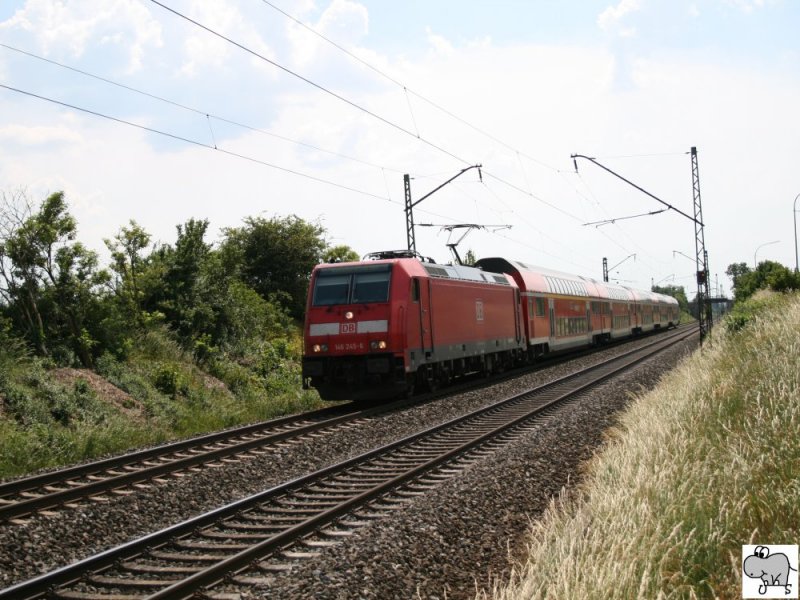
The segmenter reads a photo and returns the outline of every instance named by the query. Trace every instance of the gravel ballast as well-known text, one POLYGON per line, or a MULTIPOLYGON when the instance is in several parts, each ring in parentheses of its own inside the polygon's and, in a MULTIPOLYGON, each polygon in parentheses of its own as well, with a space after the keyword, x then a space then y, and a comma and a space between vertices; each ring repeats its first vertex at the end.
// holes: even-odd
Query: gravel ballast
MULTIPOLYGON (((407 507, 356 531, 346 542, 325 550, 319 558, 299 563, 289 575, 275 575, 268 587, 241 589, 249 597, 388 598, 450 598, 473 597, 477 587, 486 587, 490 576, 504 576, 511 565, 509 551, 517 547, 530 518, 534 518, 556 493, 579 476, 580 466, 602 441, 602 431, 610 425, 633 391, 650 386, 693 345, 684 343, 599 389, 586 400, 558 411, 546 424, 416 500, 407 507)), ((294 444, 286 444, 260 456, 218 468, 208 468, 122 496, 110 495, 107 502, 89 503, 51 515, 36 515, 20 525, 8 524, 0 527, 0 587, 5 587, 85 557, 400 438, 515 393, 526 387, 540 384, 632 348, 627 344, 475 391, 471 391, 372 419, 367 423, 294 444)))

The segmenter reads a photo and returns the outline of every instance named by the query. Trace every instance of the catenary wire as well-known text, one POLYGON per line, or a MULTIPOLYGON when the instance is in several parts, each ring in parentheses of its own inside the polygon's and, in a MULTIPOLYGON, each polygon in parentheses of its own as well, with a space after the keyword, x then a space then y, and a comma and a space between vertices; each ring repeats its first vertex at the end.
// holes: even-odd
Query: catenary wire
MULTIPOLYGON (((157 0, 150 1, 186 21, 260 59, 294 77, 362 112, 397 130, 462 163, 468 165, 473 163, 394 122, 374 112, 314 81, 226 36, 157 0)), ((572 214, 496 175, 489 175, 507 185, 580 222, 579 218, 572 214)))
POLYGON ((491 134, 473 124, 419 93, 409 88, 401 82, 344 47, 293 16, 268 0, 262 0, 263 3, 269 6, 289 19, 347 55, 361 64, 404 90, 406 94, 410 94, 414 96, 457 121, 506 148, 548 169, 558 172, 557 168, 551 166, 538 159, 518 150, 491 134))
POLYGON ((402 170, 380 165, 341 153, 329 150, 240 122, 207 112, 131 86, 70 66, 0 42, 0 46, 10 50, 50 64, 103 82, 144 96, 196 114, 251 131, 262 134, 320 152, 366 165, 378 169, 388 170, 397 173, 403 173, 402 170))
POLYGON ((320 84, 275 61, 195 20, 184 14, 164 4, 158 0, 149 0, 153 3, 194 25, 250 54, 255 57, 268 63, 288 74, 364 113, 403 133, 410 136, 464 164, 471 164, 467 160, 424 138, 404 127, 320 84))
POLYGON ((305 178, 359 194, 377 199, 399 204, 400 203, 389 198, 299 171, 271 163, 246 155, 216 147, 209 144, 146 126, 92 110, 67 103, 48 97, 0 83, 0 87, 14 92, 95 116, 142 130, 167 137, 193 145, 220 152, 224 154, 305 178))

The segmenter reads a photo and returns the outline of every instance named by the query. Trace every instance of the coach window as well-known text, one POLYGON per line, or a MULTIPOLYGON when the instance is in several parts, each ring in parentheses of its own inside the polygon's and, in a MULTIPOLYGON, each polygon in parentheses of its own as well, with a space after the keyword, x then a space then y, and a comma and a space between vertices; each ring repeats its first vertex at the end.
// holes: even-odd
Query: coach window
POLYGON ((536 298, 536 317, 545 317, 545 303, 544 298, 536 298))

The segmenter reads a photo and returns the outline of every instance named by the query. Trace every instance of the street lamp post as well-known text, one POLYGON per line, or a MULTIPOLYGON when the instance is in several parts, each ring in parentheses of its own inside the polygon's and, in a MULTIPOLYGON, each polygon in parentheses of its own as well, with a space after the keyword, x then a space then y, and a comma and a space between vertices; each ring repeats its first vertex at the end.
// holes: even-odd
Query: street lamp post
POLYGON ((775 244, 780 242, 780 240, 775 240, 760 245, 757 247, 754 253, 754 270, 757 269, 757 256, 758 250, 765 246, 775 244))
POLYGON ((797 202, 800 197, 799 193, 794 200, 793 208, 794 226, 795 244, 796 262, 796 266, 795 271, 797 274, 800 269, 800 264, 798 261, 798 248, 797 225, 797 202))

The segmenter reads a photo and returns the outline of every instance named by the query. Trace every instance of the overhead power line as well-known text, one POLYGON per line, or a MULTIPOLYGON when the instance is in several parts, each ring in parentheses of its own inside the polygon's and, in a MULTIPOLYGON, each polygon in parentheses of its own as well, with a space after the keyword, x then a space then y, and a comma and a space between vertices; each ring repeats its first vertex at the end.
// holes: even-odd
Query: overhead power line
POLYGON ((246 155, 238 153, 195 140, 146 126, 130 121, 71 104, 0 83, 0 87, 20 94, 35 98, 57 105, 106 119, 115 122, 197 146, 220 152, 227 155, 308 179, 366 196, 399 204, 389 198, 342 184, 306 173, 271 163, 246 155))
MULTIPOLYGON (((400 206, 401 203, 388 197, 379 195, 330 180, 285 167, 246 155, 221 148, 202 142, 146 126, 130 121, 64 102, 31 92, 0 83, 1 88, 50 103, 105 119, 141 130, 156 134, 192 145, 219 152, 228 156, 257 164, 348 191, 372 198, 389 202, 400 206)), ((420 212, 456 222, 457 218, 423 209, 420 212)))
POLYGON ((420 136, 399 124, 392 121, 324 86, 314 81, 246 46, 170 7, 157 0, 150 1, 192 24, 256 57, 270 64, 292 76, 368 115, 401 132, 417 139, 429 146, 463 163, 470 164, 467 160, 420 136))
POLYGON ((274 4, 268 0, 262 0, 263 3, 269 6, 295 23, 347 55, 353 59, 397 86, 403 89, 406 93, 414 96, 466 126, 508 149, 550 170, 557 171, 559 170, 515 148, 491 134, 421 94, 411 89, 401 82, 326 36, 274 4))
MULTIPOLYGON (((472 162, 442 147, 395 122, 374 112, 320 84, 310 79, 242 44, 174 9, 157 0, 149 0, 153 3, 182 19, 227 42, 255 57, 269 64, 356 109, 399 131, 456 160, 468 165, 472 162)), ((492 175, 492 177, 512 188, 545 204, 580 222, 579 218, 563 210, 535 195, 496 175, 492 175)))
POLYGON ((137 88, 64 64, 0 42, 1 47, 56 66, 147 97, 205 117, 210 118, 251 131, 262 134, 294 144, 378 169, 393 171, 402 174, 403 170, 380 165, 341 153, 323 148, 240 122, 213 114, 137 88))

